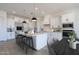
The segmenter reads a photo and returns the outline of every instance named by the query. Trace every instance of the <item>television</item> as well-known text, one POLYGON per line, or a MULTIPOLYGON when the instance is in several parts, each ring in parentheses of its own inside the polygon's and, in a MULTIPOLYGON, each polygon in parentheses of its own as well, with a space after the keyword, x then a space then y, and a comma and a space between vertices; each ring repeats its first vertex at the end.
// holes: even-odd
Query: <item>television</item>
POLYGON ((16 30, 18 30, 22 31, 23 28, 21 26, 17 26, 16 30))

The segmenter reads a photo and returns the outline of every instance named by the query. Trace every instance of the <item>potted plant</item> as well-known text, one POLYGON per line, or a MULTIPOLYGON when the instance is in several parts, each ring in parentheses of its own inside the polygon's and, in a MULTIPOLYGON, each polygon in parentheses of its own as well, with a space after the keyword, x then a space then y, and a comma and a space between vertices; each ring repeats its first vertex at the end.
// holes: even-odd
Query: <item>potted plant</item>
POLYGON ((68 36, 69 34, 69 40, 71 41, 75 41, 76 35, 74 31, 73 32, 69 32, 68 36))
POLYGON ((74 31, 73 32, 69 32, 68 36, 69 34, 69 46, 74 49, 75 49, 74 45, 75 43, 76 35, 74 31))

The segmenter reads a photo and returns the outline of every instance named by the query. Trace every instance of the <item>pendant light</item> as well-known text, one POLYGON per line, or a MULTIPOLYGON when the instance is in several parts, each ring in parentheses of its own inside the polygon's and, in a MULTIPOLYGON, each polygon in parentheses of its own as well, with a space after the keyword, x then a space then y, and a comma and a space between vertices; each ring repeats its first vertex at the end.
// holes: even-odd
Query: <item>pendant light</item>
POLYGON ((24 23, 26 23, 26 21, 21 22, 24 23))
POLYGON ((33 21, 37 21, 37 18, 33 17, 32 20, 33 21))
MULTIPOLYGON (((32 16, 32 21, 37 21, 37 18, 35 17, 35 13, 33 18, 32 16)), ((34 10, 34 14, 37 9, 35 6, 35 4, 33 4, 34 10)))
MULTIPOLYGON (((27 23, 25 20, 21 23, 27 23)), ((24 13, 25 15, 25 11, 24 9, 24 13)))

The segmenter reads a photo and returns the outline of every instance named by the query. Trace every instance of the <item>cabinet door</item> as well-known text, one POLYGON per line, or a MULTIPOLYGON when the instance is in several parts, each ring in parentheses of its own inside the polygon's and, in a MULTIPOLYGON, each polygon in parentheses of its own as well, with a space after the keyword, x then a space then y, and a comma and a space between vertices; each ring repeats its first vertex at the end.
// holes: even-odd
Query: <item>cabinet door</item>
POLYGON ((62 20, 61 18, 62 22, 63 23, 73 23, 74 21, 74 13, 70 13, 62 15, 62 20))
POLYGON ((61 23, 61 16, 59 16, 51 18, 50 24, 52 29, 53 26, 54 27, 61 27, 62 26, 61 23))

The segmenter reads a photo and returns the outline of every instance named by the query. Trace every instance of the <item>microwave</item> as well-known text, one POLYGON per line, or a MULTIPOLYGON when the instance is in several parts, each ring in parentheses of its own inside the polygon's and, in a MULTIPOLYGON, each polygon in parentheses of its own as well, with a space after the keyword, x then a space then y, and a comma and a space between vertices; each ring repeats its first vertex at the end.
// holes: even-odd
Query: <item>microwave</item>
POLYGON ((63 28, 73 28, 73 23, 69 23, 71 24, 63 24, 63 28))
POLYGON ((19 26, 17 26, 16 29, 18 31, 22 31, 23 29, 23 27, 19 26))

